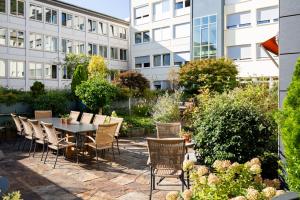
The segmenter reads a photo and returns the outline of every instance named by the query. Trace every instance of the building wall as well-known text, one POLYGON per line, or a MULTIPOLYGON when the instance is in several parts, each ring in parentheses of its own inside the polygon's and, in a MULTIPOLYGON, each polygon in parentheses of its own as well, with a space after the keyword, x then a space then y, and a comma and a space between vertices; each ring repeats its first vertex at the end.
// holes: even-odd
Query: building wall
MULTIPOLYGON (((231 57, 228 54, 228 47, 240 45, 251 45, 251 55, 250 59, 241 60, 237 60, 236 63, 238 66, 239 72, 239 76, 243 78, 246 77, 278 77, 279 71, 275 64, 268 58, 259 58, 258 53, 258 49, 257 44, 261 43, 277 35, 279 29, 278 22, 274 22, 263 24, 258 24, 258 13, 260 9, 272 7, 277 7, 280 1, 276 0, 270 0, 266 1, 258 0, 226 0, 225 4, 224 21, 225 19, 224 40, 224 44, 225 56, 231 57), (247 12, 250 11, 251 18, 250 21, 251 25, 246 27, 240 27, 229 29, 228 30, 227 25, 228 15, 239 13, 247 12)), ((278 58, 275 58, 277 62, 278 62, 278 58)))
POLYGON ((107 46, 108 54, 107 62, 110 69, 127 70, 128 68, 129 50, 129 23, 122 20, 74 6, 57 1, 45 1, 27 0, 25 3, 25 17, 18 17, 10 14, 10 0, 6 0, 6 13, 0 13, 0 28, 15 29, 25 31, 25 48, 17 48, 9 46, 9 35, 7 32, 7 41, 6 45, 0 47, 0 60, 4 60, 6 63, 6 73, 5 77, 0 77, 0 86, 25 90, 29 90, 30 86, 36 81, 43 82, 47 88, 69 88, 71 80, 62 78, 62 69, 61 65, 65 56, 65 53, 61 52, 61 38, 69 39, 73 41, 80 41, 85 43, 85 54, 88 54, 88 43, 94 43, 98 45, 102 45, 107 46), (29 48, 29 40, 30 33, 35 33, 54 36, 58 38, 58 52, 50 52, 43 50, 33 50, 29 48), (54 64, 58 65, 58 78, 54 79, 45 79, 43 74, 42 78, 36 79, 30 78, 29 73, 29 63, 36 63, 47 64, 54 64), (30 4, 40 5, 44 8, 51 8, 58 11, 58 25, 49 24, 45 22, 45 12, 43 12, 43 20, 42 22, 29 19, 30 8, 30 4), (62 12, 66 12, 75 15, 84 17, 85 23, 85 29, 82 31, 71 28, 62 27, 62 12), (108 24, 108 35, 102 35, 88 32, 88 19, 91 19, 104 22, 108 24), (10 75, 9 63, 13 60, 21 61, 25 62, 25 74, 24 78, 11 78, 10 75), (127 60, 125 61, 110 59, 110 47, 115 47, 125 49, 127 49, 127 60), (115 37, 109 36, 109 27, 111 24, 119 27, 123 27, 127 29, 127 40, 115 37))
MULTIPOLYGON (((168 83, 165 82, 169 79, 169 71, 172 69, 178 70, 178 67, 174 67, 174 52, 190 52, 190 37, 176 38, 174 36, 174 26, 181 24, 190 23, 190 7, 183 8, 180 14, 176 14, 175 5, 175 0, 169 0, 170 11, 170 15, 165 19, 159 20, 155 22, 153 12, 154 3, 161 2, 158 0, 131 0, 131 64, 131 68, 142 73, 146 78, 150 80, 152 89, 155 83, 161 82, 161 88, 165 89, 169 87, 168 83), (138 25, 135 22, 135 9, 145 5, 149 5, 149 23, 146 23, 138 25), (163 27, 170 27, 171 33, 171 38, 166 40, 160 41, 155 41, 153 36, 154 34, 154 30, 163 27), (166 66, 155 67, 153 61, 154 55, 165 54, 170 52, 170 65, 166 66), (143 31, 150 31, 150 42, 143 44, 135 44, 135 33, 143 31), (150 56, 150 67, 146 68, 142 68, 138 69, 135 65, 135 57, 150 56)), ((190 32, 190 29, 184 31, 190 32)))

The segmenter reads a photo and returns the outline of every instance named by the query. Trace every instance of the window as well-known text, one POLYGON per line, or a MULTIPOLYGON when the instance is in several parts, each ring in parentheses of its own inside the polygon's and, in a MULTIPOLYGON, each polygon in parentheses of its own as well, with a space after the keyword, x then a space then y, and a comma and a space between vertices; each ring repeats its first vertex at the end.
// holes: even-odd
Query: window
POLYGON ((45 36, 45 38, 44 47, 45 51, 56 52, 58 51, 58 41, 57 37, 51 36, 45 36))
POLYGON ((185 64, 189 62, 190 60, 190 52, 176 52, 178 53, 174 53, 174 65, 176 66, 180 66, 185 64))
POLYGON ((114 37, 118 37, 118 34, 117 27, 113 25, 110 25, 110 35, 114 37))
POLYGON ((99 55, 105 58, 107 58, 107 46, 103 46, 99 45, 99 55))
POLYGON ((62 42, 61 47, 61 52, 62 52, 67 54, 72 53, 72 45, 73 47, 72 42, 72 40, 66 39, 62 39, 61 42, 62 42))
POLYGON ((43 20, 43 16, 42 7, 37 5, 30 4, 30 11, 29 18, 33 20, 41 21, 43 20))
POLYGON ((150 66, 150 56, 143 56, 139 57, 135 57, 135 68, 149 68, 150 66))
POLYGON ((6 62, 4 60, 0 60, 0 77, 5 77, 6 75, 6 62))
POLYGON ((110 51, 111 57, 111 59, 118 60, 119 59, 118 56, 118 48, 111 47, 110 51))
POLYGON ((44 75, 45 79, 57 79, 57 65, 55 65, 45 64, 44 67, 44 75))
POLYGON ((23 78, 24 76, 24 62, 16 61, 10 61, 9 65, 10 71, 10 77, 15 78, 23 78))
POLYGON ((126 28, 120 27, 119 28, 119 34, 120 38, 126 40, 127 36, 126 32, 126 28))
POLYGON ((257 12, 257 24, 265 24, 277 22, 279 17, 279 8, 277 7, 268 7, 270 8, 259 9, 257 12))
POLYGON ((89 18, 88 23, 88 31, 93 33, 97 33, 97 21, 91 20, 89 18))
POLYGON ((85 18, 80 16, 74 16, 74 22, 73 20, 74 25, 74 29, 82 31, 85 31, 85 18))
POLYGON ((89 43, 88 46, 88 54, 91 55, 97 55, 97 50, 98 46, 95 44, 89 43))
POLYGON ((245 12, 233 14, 227 16, 227 29, 237 28, 242 27, 247 27, 251 25, 251 15, 250 11, 246 12, 245 12))
POLYGON ((55 25, 58 23, 57 20, 58 22, 57 18, 58 20, 57 12, 58 14, 57 10, 54 10, 49 8, 45 8, 45 16, 46 20, 45 18, 46 23, 52 24, 56 24, 55 25))
POLYGON ((125 61, 127 61, 127 50, 125 49, 120 49, 120 60, 125 61))
POLYGON ((179 38, 190 37, 190 23, 186 23, 184 24, 179 24, 174 26, 174 38, 179 38))
POLYGON ((62 69, 62 79, 66 79, 64 80, 68 79, 72 79, 73 73, 72 69, 67 67, 68 66, 63 66, 62 69))
POLYGON ((38 50, 42 50, 43 48, 43 39, 42 41, 43 36, 41 34, 31 33, 30 34, 30 38, 29 36, 30 42, 29 40, 30 49, 38 50))
POLYGON ((62 15, 62 26, 69 27, 67 28, 72 28, 72 20, 73 16, 70 14, 63 12, 62 15))
POLYGON ((251 59, 251 45, 242 45, 238 46, 234 46, 228 47, 228 57, 234 60, 244 60, 251 59))
MULTIPOLYGON (((6 11, 6 0, 0 0, 0 13, 5 13, 6 11)), ((0 74, 0 76, 1 76, 1 75, 0 74)))
POLYGON ((100 34, 107 35, 107 24, 102 22, 99 22, 98 25, 98 33, 100 34))
POLYGON ((0 27, 0 45, 4 45, 8 44, 6 43, 7 33, 7 29, 3 28, 0 27))
POLYGON ((153 33, 154 35, 154 40, 156 41, 160 41, 167 40, 171 39, 170 27, 163 27, 165 28, 154 29, 153 33))
POLYGON ((153 15, 154 15, 153 17, 154 21, 165 19, 170 17, 170 1, 168 0, 163 0, 163 1, 156 3, 154 3, 153 8, 153 15))
POLYGON ((175 8, 176 10, 181 9, 188 7, 190 7, 190 0, 175 0, 175 8))
POLYGON ((154 63, 154 66, 170 66, 170 54, 163 54, 161 55, 154 55, 153 59, 154 63))
POLYGON ((85 43, 83 42, 77 41, 73 41, 73 49, 72 47, 73 53, 78 54, 85 54, 85 43))
POLYGON ((17 47, 24 48, 24 32, 22 31, 14 30, 10 30, 10 46, 15 47, 17 47))
POLYGON ((216 57, 217 49, 217 32, 216 15, 212 15, 194 19, 193 36, 193 58, 196 59, 214 58, 216 57))
POLYGON ((30 78, 35 79, 41 79, 42 77, 42 64, 40 63, 29 63, 29 70, 30 78))
POLYGON ((135 33, 135 44, 147 43, 150 42, 150 32, 148 31, 143 31, 145 32, 141 32, 135 33))
POLYGON ((150 13, 149 7, 147 4, 146 6, 138 7, 140 8, 135 8, 135 24, 138 25, 142 24, 149 23, 150 19, 150 17, 149 13, 150 13))
POLYGON ((10 14, 18 16, 23 16, 24 18, 25 8, 24 10, 25 4, 26 3, 22 0, 11 0, 10 3, 11 1, 10 6, 10 14))

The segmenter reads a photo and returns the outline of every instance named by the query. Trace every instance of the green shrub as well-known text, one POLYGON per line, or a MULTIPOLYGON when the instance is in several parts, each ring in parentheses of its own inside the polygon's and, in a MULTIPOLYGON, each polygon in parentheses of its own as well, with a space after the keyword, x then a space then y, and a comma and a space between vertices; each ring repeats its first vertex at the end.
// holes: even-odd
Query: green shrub
POLYGON ((132 110, 134 115, 147 117, 151 116, 152 110, 153 105, 150 102, 146 101, 144 102, 136 104, 138 105, 133 106, 132 110))
POLYGON ((283 107, 282 111, 278 115, 278 122, 283 143, 284 147, 284 152, 286 161, 285 170, 287 174, 286 180, 291 191, 300 192, 300 144, 300 94, 300 59, 298 59, 295 69, 292 81, 288 89, 287 95, 284 100, 283 107))
POLYGON ((16 103, 28 103, 32 102, 33 98, 30 94, 29 92, 19 91, 21 90, 7 89, 0 86, 0 103, 3 103, 9 106, 10 105, 12 105, 16 103))
POLYGON ((42 83, 38 81, 35 81, 33 85, 30 87, 31 93, 33 97, 36 97, 40 95, 45 93, 45 85, 42 83))
POLYGON ((75 93, 76 87, 82 83, 82 82, 87 80, 88 78, 88 72, 87 67, 81 64, 79 64, 76 68, 74 74, 72 78, 71 88, 71 92, 72 91, 74 95, 75 93))
POLYGON ((65 67, 67 72, 67 77, 64 77, 71 79, 75 70, 78 65, 82 65, 86 67, 89 65, 90 60, 90 56, 87 56, 83 54, 78 55, 74 54, 69 54, 65 56, 63 67, 65 67))
POLYGON ((149 133, 153 133, 155 129, 155 124, 152 118, 150 117, 144 117, 132 115, 131 116, 127 115, 123 115, 125 116, 121 116, 124 118, 124 122, 122 126, 121 132, 122 136, 127 136, 127 135, 130 130, 130 129, 141 128, 145 128, 145 130, 149 133))

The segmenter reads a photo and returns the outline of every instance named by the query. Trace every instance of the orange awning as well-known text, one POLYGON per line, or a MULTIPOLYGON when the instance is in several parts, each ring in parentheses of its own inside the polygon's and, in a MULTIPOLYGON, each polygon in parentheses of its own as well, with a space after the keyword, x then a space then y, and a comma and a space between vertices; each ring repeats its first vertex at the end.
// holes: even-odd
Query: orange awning
POLYGON ((276 38, 276 36, 275 36, 270 39, 262 43, 261 42, 261 46, 263 46, 267 51, 271 52, 276 55, 278 56, 279 54, 279 48, 276 38))

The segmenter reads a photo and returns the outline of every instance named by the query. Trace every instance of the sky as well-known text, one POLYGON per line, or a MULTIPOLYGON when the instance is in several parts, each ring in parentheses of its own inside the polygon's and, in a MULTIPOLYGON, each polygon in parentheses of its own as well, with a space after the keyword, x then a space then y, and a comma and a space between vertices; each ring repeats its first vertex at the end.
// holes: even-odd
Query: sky
POLYGON ((82 7, 89 9, 116 17, 122 19, 129 19, 129 0, 62 0, 68 3, 74 4, 74 5, 82 7))

